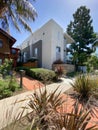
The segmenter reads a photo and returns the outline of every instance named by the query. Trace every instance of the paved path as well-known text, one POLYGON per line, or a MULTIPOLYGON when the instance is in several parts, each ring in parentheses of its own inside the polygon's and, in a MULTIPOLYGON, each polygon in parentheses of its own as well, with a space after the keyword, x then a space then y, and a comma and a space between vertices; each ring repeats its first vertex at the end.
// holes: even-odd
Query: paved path
MULTIPOLYGON (((24 93, 14 96, 12 96, 12 97, 1 100, 0 101, 0 129, 6 125, 7 125, 8 121, 10 124, 14 118, 14 117, 18 115, 19 112, 21 112, 22 108, 20 107, 25 106, 26 106, 28 102, 29 102, 28 97, 29 96, 34 92, 34 88, 32 91, 28 91, 24 93), (16 103, 15 105, 14 103, 20 100, 24 100, 26 101, 16 103)), ((62 78, 62 82, 58 83, 54 83, 46 86, 48 92, 50 92, 54 90, 59 86, 58 92, 61 91, 62 91, 62 93, 69 89, 70 88, 71 88, 70 82, 73 82, 71 81, 73 80, 69 79, 62 78)), ((38 90, 38 86, 36 90, 37 92, 38 90)), ((41 89, 44 89, 44 87, 41 87, 41 89)), ((24 114, 26 114, 27 111, 26 110, 24 114)))
MULTIPOLYGON (((24 86, 26 90, 33 90, 39 88, 39 86, 42 87, 44 86, 41 82, 32 78, 27 76, 23 76, 23 86, 24 86)), ((17 75, 17 79, 20 83, 20 77, 21 76, 17 75)))

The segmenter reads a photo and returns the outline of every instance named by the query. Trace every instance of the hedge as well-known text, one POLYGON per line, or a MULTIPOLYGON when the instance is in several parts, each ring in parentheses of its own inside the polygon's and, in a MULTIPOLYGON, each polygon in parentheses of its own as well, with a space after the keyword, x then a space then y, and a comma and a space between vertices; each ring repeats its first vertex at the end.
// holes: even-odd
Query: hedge
POLYGON ((42 68, 33 68, 31 69, 27 69, 26 74, 31 77, 39 80, 46 81, 50 81, 54 80, 56 76, 54 71, 42 68))
POLYGON ((22 67, 17 67, 16 69, 17 71, 24 70, 25 70, 25 74, 33 78, 44 82, 47 81, 52 81, 56 79, 56 75, 54 71, 42 68, 36 68, 22 67))

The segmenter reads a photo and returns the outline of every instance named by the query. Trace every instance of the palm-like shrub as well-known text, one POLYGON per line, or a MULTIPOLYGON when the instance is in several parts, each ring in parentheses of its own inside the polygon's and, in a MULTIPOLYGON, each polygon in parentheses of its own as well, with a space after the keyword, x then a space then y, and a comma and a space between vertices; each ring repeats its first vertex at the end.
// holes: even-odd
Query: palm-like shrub
POLYGON ((60 113, 57 119, 53 120, 55 128, 54 130, 96 130, 94 129, 95 127, 94 125, 90 127, 87 126, 91 119, 91 117, 89 115, 89 111, 85 111, 78 103, 79 102, 76 102, 71 112, 70 113, 66 113, 62 115, 60 113))
POLYGON ((93 95, 94 95, 95 90, 97 89, 98 85, 95 79, 91 79, 90 76, 85 75, 87 76, 83 75, 79 75, 76 79, 74 83, 71 83, 72 86, 77 93, 80 99, 82 100, 86 100, 86 101, 93 95))
POLYGON ((47 92, 46 87, 45 90, 41 91, 43 90, 39 89, 40 90, 39 93, 37 92, 34 93, 30 99, 29 106, 32 111, 33 111, 32 114, 31 113, 28 117, 29 121, 33 122, 32 123, 31 126, 31 130, 35 129, 38 130, 36 129, 43 130, 47 130, 51 128, 52 130, 53 125, 52 120, 55 116, 57 112, 58 107, 59 107, 63 104, 64 100, 63 101, 61 96, 60 98, 60 93, 62 92, 57 93, 57 90, 59 89, 57 89, 54 91, 50 93, 47 92))
POLYGON ((96 113, 94 112, 97 111, 98 113, 98 110, 95 108, 98 107, 98 99, 97 101, 98 95, 98 85, 97 78, 88 76, 89 75, 79 75, 76 79, 74 83, 71 83, 71 84, 74 89, 75 93, 71 95, 73 96, 72 97, 76 98, 76 100, 77 98, 79 102, 83 105, 86 110, 90 109, 91 110, 91 114, 97 117, 96 113))

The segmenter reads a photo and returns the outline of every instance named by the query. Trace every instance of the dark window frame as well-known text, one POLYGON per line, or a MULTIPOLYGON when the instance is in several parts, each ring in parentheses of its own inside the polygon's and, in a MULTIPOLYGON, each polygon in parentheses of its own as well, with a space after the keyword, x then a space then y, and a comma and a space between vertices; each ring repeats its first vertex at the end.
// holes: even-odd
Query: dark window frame
POLYGON ((59 53, 61 52, 61 47, 59 46, 56 47, 56 52, 60 52, 59 53))
POLYGON ((15 54, 14 55, 18 52, 14 49, 11 49, 11 54, 15 54))

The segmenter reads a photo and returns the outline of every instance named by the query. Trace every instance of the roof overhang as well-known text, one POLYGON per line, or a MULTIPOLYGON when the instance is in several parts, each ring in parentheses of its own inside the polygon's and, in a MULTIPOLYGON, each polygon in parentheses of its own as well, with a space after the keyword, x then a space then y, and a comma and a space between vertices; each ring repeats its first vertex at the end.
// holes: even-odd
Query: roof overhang
POLYGON ((17 51, 21 50, 18 48, 13 47, 10 49, 15 49, 17 51))
POLYGON ((0 28, 0 33, 1 33, 11 41, 9 42, 11 45, 12 47, 13 45, 16 41, 16 39, 14 38, 5 31, 4 30, 0 28))
POLYGON ((67 44, 70 44, 75 42, 75 41, 71 36, 66 33, 64 33, 64 37, 67 41, 67 44))

